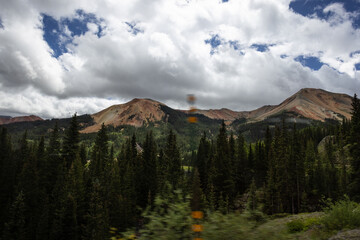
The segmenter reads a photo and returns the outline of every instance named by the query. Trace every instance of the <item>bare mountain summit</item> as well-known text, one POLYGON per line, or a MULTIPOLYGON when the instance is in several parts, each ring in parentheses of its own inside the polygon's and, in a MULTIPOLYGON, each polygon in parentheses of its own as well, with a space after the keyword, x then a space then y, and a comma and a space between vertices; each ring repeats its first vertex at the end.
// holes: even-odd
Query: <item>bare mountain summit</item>
POLYGON ((92 115, 94 120, 95 124, 86 128, 81 132, 86 133, 95 132, 100 129, 102 124, 109 125, 117 126, 124 125, 131 125, 137 127, 139 127, 150 122, 154 122, 159 121, 164 119, 166 115, 161 109, 161 105, 166 106, 159 102, 149 99, 138 99, 136 98, 131 101, 124 104, 114 105, 99 112, 92 115))
POLYGON ((275 106, 266 106, 250 112, 248 118, 258 122, 274 115, 278 115, 282 113, 294 113, 295 115, 314 120, 324 121, 327 119, 342 120, 343 117, 347 118, 351 118, 351 106, 352 98, 345 94, 332 93, 321 89, 304 88, 284 101, 280 104, 275 106))
POLYGON ((304 88, 278 105, 266 105, 255 110, 249 111, 234 111, 224 108, 220 109, 200 110, 197 112, 213 119, 222 119, 229 123, 233 122, 235 119, 244 118, 253 122, 265 120, 267 118, 284 113, 290 113, 298 117, 302 117, 315 120, 324 121, 328 119, 340 120, 344 117, 349 119, 351 115, 351 97, 345 94, 332 93, 321 89, 304 88))
MULTIPOLYGON (((247 122, 254 122, 261 121, 284 114, 293 118, 303 118, 321 121, 328 119, 340 120, 351 117, 351 106, 352 98, 345 94, 332 93, 321 89, 305 88, 288 98, 278 105, 267 105, 252 111, 234 111, 226 108, 205 110, 198 110, 197 114, 203 115, 207 118, 216 120, 221 119, 230 124, 238 119, 246 119, 247 122)), ((83 133, 95 132, 99 130, 102 124, 115 126, 126 125, 131 125, 137 127, 145 125, 151 122, 163 121, 168 122, 170 115, 177 115, 184 119, 187 116, 188 110, 178 110, 172 109, 161 103, 150 99, 135 99, 124 104, 116 105, 110 107, 92 115, 95 124, 82 130, 83 133)))
POLYGON ((43 119, 39 117, 34 115, 29 115, 31 116, 24 116, 14 117, 4 116, 0 116, 0 125, 9 124, 19 122, 25 122, 38 121, 42 121, 43 119))

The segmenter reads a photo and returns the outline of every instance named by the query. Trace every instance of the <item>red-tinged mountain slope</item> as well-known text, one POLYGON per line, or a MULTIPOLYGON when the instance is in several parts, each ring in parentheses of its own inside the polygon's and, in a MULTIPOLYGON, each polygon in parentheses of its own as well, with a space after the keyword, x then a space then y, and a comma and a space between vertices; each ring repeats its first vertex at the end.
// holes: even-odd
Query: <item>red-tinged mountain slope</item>
MULTIPOLYGON (((321 121, 325 121, 327 119, 342 120, 343 117, 347 118, 351 118, 351 105, 352 99, 349 95, 327 92, 326 90, 306 88, 301 90, 278 105, 267 105, 252 111, 234 111, 225 108, 219 109, 201 110, 197 110, 196 114, 201 114, 210 119, 220 119, 224 120, 226 124, 230 124, 238 119, 246 119, 247 122, 255 122, 264 120, 276 116, 287 114, 293 118, 304 118, 321 121)), ((161 103, 150 99, 135 99, 124 104, 116 105, 110 107, 92 115, 95 124, 82 130, 83 133, 89 133, 98 131, 102 124, 115 126, 124 125, 131 125, 137 127, 145 125, 151 122, 161 121, 168 122, 170 116, 177 115, 182 118, 186 117, 187 110, 178 110, 172 109, 161 103)))
POLYGON ((9 124, 19 122, 24 122, 39 121, 43 121, 43 119, 39 117, 34 115, 29 115, 31 116, 22 116, 16 117, 0 116, 0 125, 9 124))
POLYGON ((265 106, 250 112, 248 118, 253 121, 260 121, 265 119, 274 115, 278 115, 282 113, 294 113, 298 116, 301 116, 305 118, 322 121, 326 119, 342 120, 343 117, 347 118, 351 118, 351 106, 352 98, 345 94, 332 93, 321 89, 304 88, 290 97, 277 106, 265 106))
MULTIPOLYGON (((224 120, 226 124, 229 124, 235 120, 241 118, 247 118, 248 114, 248 112, 239 112, 231 110, 226 108, 221 108, 223 109, 217 109, 203 110, 199 109, 196 113, 201 114, 211 119, 219 119, 224 120)), ((184 111, 187 112, 189 111, 184 111)))
POLYGON ((121 125, 131 125, 137 127, 139 127, 150 122, 154 122, 158 121, 165 120, 166 115, 161 109, 161 105, 166 106, 159 102, 149 99, 133 99, 133 100, 124 104, 114 105, 99 112, 92 115, 94 120, 95 124, 86 128, 81 132, 85 133, 89 133, 98 131, 103 123, 106 125, 120 126, 121 125))
POLYGON ((345 94, 332 93, 321 89, 304 88, 278 105, 266 105, 255 110, 251 111, 234 111, 224 108, 220 109, 198 110, 197 113, 202 114, 212 119, 222 119, 229 124, 235 120, 241 118, 245 118, 250 121, 254 122, 257 121, 261 121, 272 116, 284 113, 292 113, 299 117, 322 121, 326 119, 342 120, 343 117, 350 118, 351 114, 351 97, 345 94))

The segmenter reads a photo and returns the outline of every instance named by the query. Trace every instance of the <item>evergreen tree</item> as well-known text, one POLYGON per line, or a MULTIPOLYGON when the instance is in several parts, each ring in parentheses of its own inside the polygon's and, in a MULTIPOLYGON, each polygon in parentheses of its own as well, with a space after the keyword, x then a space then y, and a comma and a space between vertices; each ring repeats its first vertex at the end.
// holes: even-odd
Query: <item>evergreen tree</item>
POLYGON ((352 100, 352 110, 351 125, 350 138, 351 148, 350 150, 352 158, 351 163, 352 171, 351 178, 350 191, 351 195, 355 200, 359 201, 360 199, 360 100, 358 99, 356 94, 354 94, 354 96, 352 100))
POLYGON ((262 142, 260 141, 259 141, 255 144, 255 148, 254 167, 254 176, 255 182, 257 187, 262 187, 266 180, 267 167, 267 164, 265 156, 265 148, 262 142))
POLYGON ((246 176, 246 183, 245 183, 247 187, 250 186, 251 182, 254 177, 254 167, 255 163, 254 154, 253 148, 251 143, 250 142, 248 149, 247 164, 247 168, 248 170, 246 176))
POLYGON ((36 234, 36 229, 39 218, 41 212, 40 203, 41 198, 39 184, 39 180, 38 173, 36 167, 36 162, 35 153, 31 152, 28 157, 24 160, 24 164, 21 172, 19 178, 18 190, 24 192, 24 199, 25 215, 26 225, 25 223, 26 232, 25 236, 27 239, 31 239, 35 238, 36 234))
POLYGON ((45 178, 43 183, 44 185, 45 190, 48 195, 50 195, 54 187, 60 173, 62 167, 61 148, 59 133, 58 127, 57 123, 56 123, 50 137, 49 144, 49 145, 46 152, 46 160, 44 164, 44 168, 40 170, 40 175, 45 178))
POLYGON ((13 158, 13 154, 12 147, 9 136, 8 136, 6 127, 5 128, 0 129, 0 233, 2 232, 5 221, 7 220, 8 212, 13 200, 14 189, 16 184, 16 167, 15 162, 13 158))
POLYGON ((233 177, 231 173, 231 164, 229 146, 229 142, 228 144, 226 129, 224 121, 223 120, 218 136, 217 135, 216 149, 215 164, 216 172, 214 186, 215 186, 215 190, 218 194, 222 195, 223 199, 229 198, 231 204, 234 197, 235 190, 234 181, 233 177))
POLYGON ((78 115, 74 114, 71 120, 71 121, 70 125, 66 131, 63 148, 64 161, 65 159, 67 169, 70 169, 71 166, 76 157, 77 152, 78 153, 79 149, 80 135, 79 130, 79 126, 77 120, 77 116, 78 115))
POLYGON ((243 194, 247 188, 248 184, 248 174, 250 170, 249 169, 247 158, 246 149, 246 143, 244 137, 240 134, 238 135, 237 144, 237 156, 235 169, 236 171, 236 187, 237 191, 239 194, 243 194))
POLYGON ((200 140, 199 146, 198 149, 197 156, 194 167, 196 167, 198 170, 201 186, 201 188, 205 191, 207 191, 208 185, 208 170, 210 158, 210 144, 208 140, 207 141, 206 133, 204 132, 200 140))
POLYGON ((26 221, 26 210, 24 196, 24 192, 20 191, 14 202, 11 207, 8 221, 5 225, 5 229, 3 235, 3 239, 15 240, 19 240, 26 239, 26 231, 25 227, 26 221))
POLYGON ((331 137, 330 139, 329 138, 325 143, 325 159, 324 161, 326 165, 326 176, 325 180, 326 182, 325 184, 327 188, 327 195, 329 198, 336 199, 338 195, 338 184, 339 186, 338 177, 338 171, 335 165, 336 158, 334 153, 334 149, 331 137))
POLYGON ((193 178, 192 190, 192 194, 191 203, 190 201, 192 211, 198 211, 202 210, 203 206, 202 199, 203 201, 202 191, 200 185, 200 179, 198 170, 195 167, 193 178))
POLYGON ((108 209, 102 197, 103 193, 103 189, 100 184, 99 180, 95 179, 92 185, 92 192, 90 198, 89 206, 88 211, 86 217, 86 223, 84 233, 84 238, 87 239, 100 240, 107 239, 109 235, 109 228, 110 228, 109 224, 108 209))
POLYGON ((142 198, 143 198, 142 203, 143 201, 143 207, 147 204, 152 204, 155 196, 157 193, 157 171, 156 156, 157 154, 155 141, 154 141, 152 132, 151 132, 147 134, 146 139, 143 145, 143 151, 142 155, 143 161, 143 173, 142 177, 144 178, 143 183, 144 190, 142 198), (150 197, 150 201, 149 203, 147 197, 150 197))
POLYGON ((289 164, 290 176, 289 175, 290 180, 291 202, 292 214, 300 212, 301 208, 301 199, 304 192, 305 180, 305 172, 303 151, 295 124, 294 125, 292 135, 290 150, 290 160, 289 164))
POLYGON ((167 174, 166 178, 173 187, 176 188, 178 187, 182 174, 181 164, 180 153, 177 144, 176 135, 172 132, 174 131, 170 130, 167 140, 167 143, 164 152, 164 163, 166 166, 167 170, 166 174, 167 174))
POLYGON ((62 219, 68 219, 72 221, 75 225, 70 229, 65 229, 65 227, 71 227, 69 224, 63 227, 64 231, 68 231, 69 236, 76 238, 80 237, 82 233, 80 232, 82 231, 81 226, 85 224, 85 216, 87 207, 85 197, 86 197, 86 193, 84 179, 84 170, 79 154, 77 156, 71 167, 67 180, 67 190, 68 194, 66 197, 65 203, 67 208, 65 211, 66 217, 62 219))
POLYGON ((50 238, 49 234, 50 232, 50 222, 49 203, 49 199, 47 195, 43 201, 42 200, 43 204, 39 220, 37 225, 36 238, 37 239, 42 240, 46 240, 50 238))
POLYGON ((338 141, 338 148, 339 158, 341 169, 340 167, 339 185, 340 191, 339 191, 341 195, 343 195, 348 192, 347 191, 348 186, 349 182, 347 167, 348 163, 347 160, 347 156, 345 155, 345 151, 344 146, 345 148, 344 137, 344 132, 343 127, 344 129, 344 123, 340 125, 338 141))
POLYGON ((108 163, 109 156, 108 145, 108 137, 106 132, 106 128, 104 124, 102 124, 102 126, 97 135, 93 149, 91 162, 90 165, 90 169, 92 177, 100 179, 103 175, 105 167, 108 163))
POLYGON ((256 186, 255 179, 252 179, 252 181, 249 188, 248 201, 247 207, 250 211, 254 211, 257 210, 258 206, 258 200, 256 194, 256 186))
POLYGON ((75 240, 79 239, 77 216, 77 208, 76 201, 73 196, 69 193, 67 197, 64 205, 64 209, 62 219, 62 231, 60 237, 60 239, 64 239, 75 240))

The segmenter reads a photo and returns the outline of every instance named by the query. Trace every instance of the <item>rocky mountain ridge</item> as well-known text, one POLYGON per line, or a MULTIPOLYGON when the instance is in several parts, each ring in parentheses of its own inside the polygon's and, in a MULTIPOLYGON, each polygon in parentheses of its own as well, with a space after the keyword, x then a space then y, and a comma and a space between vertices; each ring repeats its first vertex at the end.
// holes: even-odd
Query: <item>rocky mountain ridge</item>
MULTIPOLYGON (((218 109, 203 110, 199 109, 196 113, 204 116, 210 119, 224 120, 228 125, 238 119, 244 119, 248 122, 253 122, 262 121, 283 114, 289 114, 293 118, 303 118, 325 122, 326 119, 340 120, 351 117, 351 103, 352 99, 349 95, 329 92, 321 89, 304 88, 282 102, 278 105, 267 105, 251 111, 234 111, 226 108, 218 109)), ((164 104, 150 99, 140 99, 136 98, 126 103, 112 106, 92 115, 95 124, 84 129, 82 132, 85 133, 95 132, 100 129, 101 124, 117 126, 124 125, 130 125, 138 127, 154 122, 162 121, 167 122, 169 118, 169 112, 163 110, 170 109, 172 113, 190 114, 185 110, 178 110, 172 109, 164 104)))

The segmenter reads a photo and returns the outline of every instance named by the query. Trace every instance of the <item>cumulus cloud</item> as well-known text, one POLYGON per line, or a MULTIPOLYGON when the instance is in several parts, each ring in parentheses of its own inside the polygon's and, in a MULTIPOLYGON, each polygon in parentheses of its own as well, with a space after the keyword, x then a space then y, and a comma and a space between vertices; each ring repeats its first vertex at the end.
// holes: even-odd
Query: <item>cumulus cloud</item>
POLYGON ((290 0, 251 0, 222 2, 218 0, 157 0, 149 2, 144 0, 104 1, 89 0, 71 1, 47 1, 43 0, 25 1, 16 0, 10 1, 1 0, 0 16, 1 22, 0 37, 0 113, 37 114, 44 117, 55 117, 70 116, 69 112, 92 113, 112 104, 121 103, 135 97, 153 98, 178 108, 186 108, 186 95, 190 93, 198 96, 198 106, 204 108, 228 107, 237 110, 249 110, 267 104, 276 104, 305 86, 352 94, 359 88, 360 77, 354 66, 360 61, 360 30, 353 27, 352 20, 356 12, 348 13, 341 4, 335 3, 325 7, 323 11, 332 15, 327 20, 299 15, 289 9, 290 0), (48 42, 44 38, 44 15, 52 17, 61 26, 59 35, 67 38, 63 42, 65 50, 56 57, 48 42), (299 56, 316 57, 323 65, 316 71, 296 61, 299 56), (75 35, 66 23, 66 19, 83 21, 86 31, 75 35), (80 12, 93 15, 96 20, 86 22, 86 16, 80 12), (208 40, 218 36, 219 43, 215 46, 208 40))

